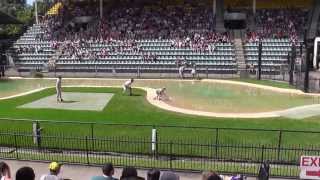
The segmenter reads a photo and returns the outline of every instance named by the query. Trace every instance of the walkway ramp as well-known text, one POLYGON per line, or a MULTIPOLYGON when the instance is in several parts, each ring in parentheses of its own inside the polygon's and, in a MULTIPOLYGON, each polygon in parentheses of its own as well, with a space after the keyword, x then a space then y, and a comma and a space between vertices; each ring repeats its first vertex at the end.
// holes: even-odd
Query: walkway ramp
POLYGON ((320 104, 316 104, 312 105, 309 105, 292 108, 279 112, 279 115, 285 117, 293 119, 302 119, 320 115, 320 104))

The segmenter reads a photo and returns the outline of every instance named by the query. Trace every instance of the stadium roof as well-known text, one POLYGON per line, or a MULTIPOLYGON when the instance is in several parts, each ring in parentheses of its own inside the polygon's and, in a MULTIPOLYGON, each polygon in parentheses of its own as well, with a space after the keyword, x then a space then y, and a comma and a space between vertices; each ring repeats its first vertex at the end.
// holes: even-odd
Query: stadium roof
POLYGON ((11 16, 5 13, 0 11, 0 24, 22 24, 22 22, 21 22, 14 17, 11 16))

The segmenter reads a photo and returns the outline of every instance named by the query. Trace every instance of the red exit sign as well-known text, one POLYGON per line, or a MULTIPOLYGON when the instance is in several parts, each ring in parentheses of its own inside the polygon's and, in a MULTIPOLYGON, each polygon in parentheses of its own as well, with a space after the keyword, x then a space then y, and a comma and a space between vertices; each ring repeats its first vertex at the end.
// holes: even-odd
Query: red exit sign
POLYGON ((300 179, 309 179, 320 180, 320 156, 301 156, 300 161, 300 179))

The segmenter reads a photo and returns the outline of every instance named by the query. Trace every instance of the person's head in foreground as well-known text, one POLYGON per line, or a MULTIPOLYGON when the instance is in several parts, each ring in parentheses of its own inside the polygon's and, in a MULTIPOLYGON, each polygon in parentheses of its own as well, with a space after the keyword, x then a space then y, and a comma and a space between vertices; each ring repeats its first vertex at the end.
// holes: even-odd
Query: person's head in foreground
POLYGON ((157 169, 152 169, 148 171, 147 174, 147 180, 159 180, 160 176, 160 171, 157 169))
POLYGON ((114 174, 114 168, 112 164, 110 163, 105 164, 102 168, 102 171, 105 176, 112 177, 114 174))
POLYGON ((35 180, 35 174, 33 169, 29 167, 23 167, 19 169, 16 173, 16 178, 14 179, 19 180, 35 180))
POLYGON ((2 180, 3 176, 4 178, 4 180, 9 179, 11 178, 11 174, 9 166, 4 162, 0 162, 0 179, 2 180))
POLYGON ((129 80, 133 83, 134 82, 134 78, 132 78, 129 80))
POLYGON ((162 175, 160 176, 160 180, 179 180, 180 179, 179 176, 172 172, 166 172, 162 173, 162 175))
POLYGON ((133 167, 124 167, 122 173, 121 177, 120 179, 133 177, 137 177, 137 170, 133 167))
POLYGON ((222 180, 222 179, 219 175, 212 171, 205 171, 207 172, 203 172, 202 176, 202 180, 222 180))
POLYGON ((49 170, 51 175, 57 175, 61 172, 60 171, 62 165, 56 162, 51 162, 49 165, 49 170))
POLYGON ((62 79, 62 76, 60 75, 59 74, 58 79, 62 79))

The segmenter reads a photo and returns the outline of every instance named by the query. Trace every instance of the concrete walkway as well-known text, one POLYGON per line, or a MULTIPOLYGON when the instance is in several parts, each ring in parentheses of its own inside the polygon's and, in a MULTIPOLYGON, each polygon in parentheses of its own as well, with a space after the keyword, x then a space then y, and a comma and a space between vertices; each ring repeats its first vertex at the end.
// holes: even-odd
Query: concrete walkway
MULTIPOLYGON (((61 177, 65 178, 69 178, 73 180, 90 180, 91 177, 97 175, 101 175, 101 167, 86 166, 78 165, 64 165, 61 171, 61 177)), ((4 160, 0 159, 0 161, 5 161, 10 166, 12 175, 13 175, 13 180, 15 179, 14 177, 17 170, 18 169, 24 166, 28 166, 33 168, 36 174, 36 180, 39 180, 40 176, 44 174, 48 173, 48 163, 34 162, 24 161, 8 160, 4 160)), ((178 172, 176 173, 180 176, 180 180, 201 180, 201 174, 199 173, 184 173, 178 172)), ((121 174, 122 170, 122 168, 116 168, 115 171, 115 177, 119 178, 121 174)), ((138 170, 138 175, 142 177, 146 177, 146 170, 138 170)), ((253 180, 257 178, 251 177, 247 179, 249 180, 253 180)), ((272 180, 282 180, 280 179, 269 179, 272 180)))

